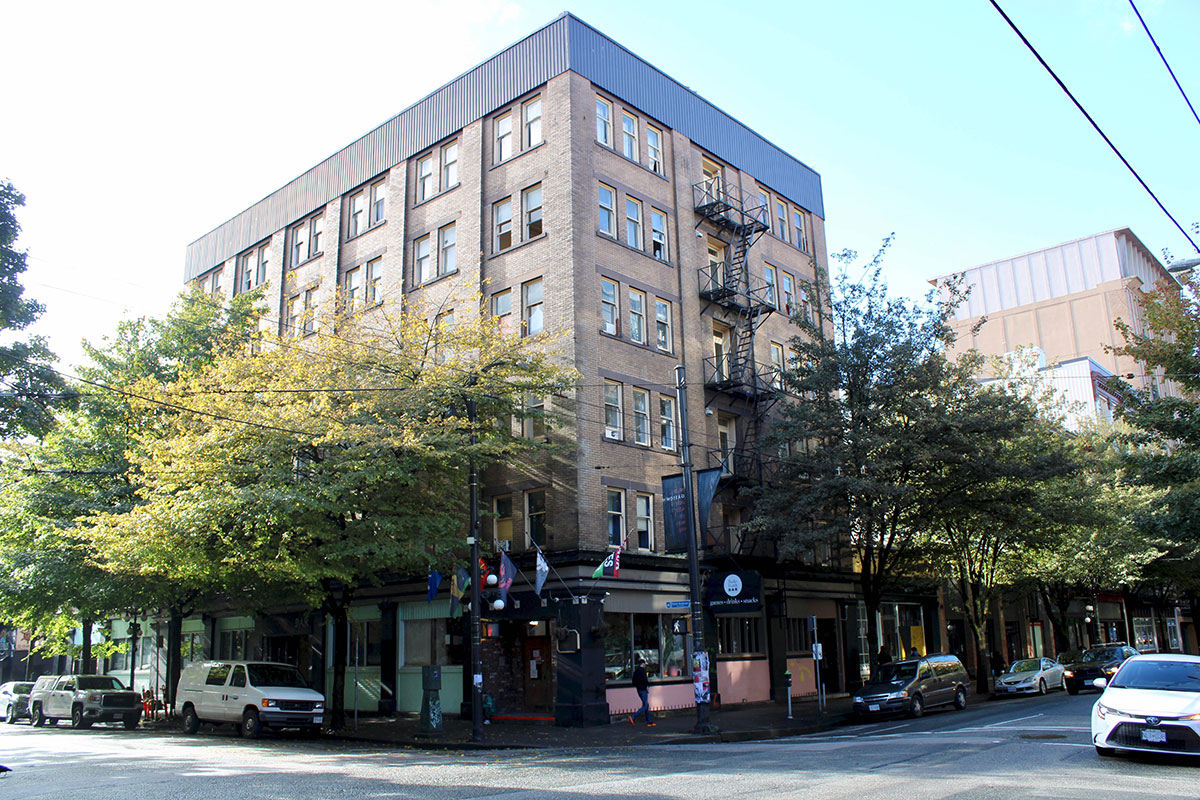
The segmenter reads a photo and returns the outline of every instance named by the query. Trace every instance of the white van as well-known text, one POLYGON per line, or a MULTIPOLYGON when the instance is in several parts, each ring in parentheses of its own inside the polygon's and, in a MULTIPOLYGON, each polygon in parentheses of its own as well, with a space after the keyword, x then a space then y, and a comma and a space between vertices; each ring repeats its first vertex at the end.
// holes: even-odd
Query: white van
POLYGON ((184 731, 189 734, 196 733, 201 722, 238 724, 242 737, 256 738, 264 728, 290 728, 319 729, 324 721, 324 696, 311 689, 297 668, 292 665, 268 662, 222 661, 207 661, 190 664, 184 668, 177 686, 176 705, 182 716, 184 731))

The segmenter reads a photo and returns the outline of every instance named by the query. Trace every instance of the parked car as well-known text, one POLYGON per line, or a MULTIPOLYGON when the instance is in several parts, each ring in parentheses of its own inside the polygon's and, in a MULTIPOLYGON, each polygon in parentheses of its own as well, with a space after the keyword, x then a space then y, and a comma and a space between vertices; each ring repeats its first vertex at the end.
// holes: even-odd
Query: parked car
POLYGON ((1114 642, 1086 650, 1079 661, 1064 666, 1065 688, 1069 695, 1076 695, 1081 689, 1093 688, 1093 680, 1101 677, 1108 678, 1114 675, 1125 660, 1139 654, 1136 650, 1121 642, 1114 642))
POLYGON ((1082 658, 1083 654, 1083 650, 1067 650, 1059 653, 1055 660, 1058 663, 1065 666, 1070 664, 1079 662, 1082 658))
POLYGON ((318 730, 324 721, 324 696, 311 688, 295 666, 280 663, 233 661, 209 661, 190 664, 183 671, 177 685, 176 702, 182 716, 184 732, 195 734, 202 722, 238 724, 242 737, 257 738, 265 728, 277 729, 292 728, 318 730))
POLYGON ((928 655, 922 658, 891 662, 880 666, 874 677, 853 696, 853 712, 858 715, 906 712, 915 717, 921 716, 927 708, 951 704, 960 710, 966 707, 970 680, 961 662, 952 655, 928 655))
POLYGON ((1049 689, 1065 689, 1064 666, 1048 658, 1033 658, 1014 661, 995 681, 994 690, 997 695, 1008 694, 1034 693, 1045 695, 1049 689))
POLYGON ((29 707, 32 724, 39 727, 47 723, 55 725, 59 719, 70 719, 72 727, 80 729, 90 727, 97 722, 121 722, 127 730, 138 727, 142 712, 142 700, 138 694, 125 688, 119 679, 105 675, 63 675, 59 676, 43 676, 35 682, 29 697, 29 707))
POLYGON ((1103 677, 1094 680, 1094 686, 1104 691, 1094 705, 1091 720, 1091 735, 1097 754, 1104 756, 1113 755, 1116 750, 1128 750, 1200 755, 1200 657, 1180 654, 1134 655, 1126 660, 1110 680, 1103 677))
POLYGON ((0 685, 0 714, 8 724, 14 724, 19 718, 29 718, 28 698, 33 686, 33 682, 8 682, 0 685))

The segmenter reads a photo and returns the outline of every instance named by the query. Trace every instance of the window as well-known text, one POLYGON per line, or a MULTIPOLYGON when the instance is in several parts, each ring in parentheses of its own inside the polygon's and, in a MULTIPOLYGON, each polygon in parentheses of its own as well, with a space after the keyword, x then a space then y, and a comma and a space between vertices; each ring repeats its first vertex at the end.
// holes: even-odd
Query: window
POLYGON ((439 364, 445 364, 454 353, 452 342, 454 329, 456 325, 456 319, 454 310, 449 310, 435 316, 433 336, 434 340, 434 361, 439 364))
POLYGON ((630 246, 640 250, 643 249, 641 221, 642 207, 640 201, 626 197, 626 234, 627 242, 630 246))
POLYGON ((598 193, 599 215, 599 229, 600 233, 611 236, 615 236, 615 191, 610 187, 600 183, 598 193))
POLYGON ((717 618, 717 625, 719 652, 725 655, 752 654, 762 652, 760 628, 761 618, 757 617, 746 617, 722 616, 717 618))
POLYGON ((767 302, 773 307, 778 307, 778 302, 776 270, 772 265, 765 265, 764 267, 767 290, 767 302))
POLYGON ((702 157, 702 172, 706 189, 707 198, 710 202, 720 194, 722 186, 722 170, 720 165, 706 158, 702 157))
POLYGON ((811 651, 811 642, 808 625, 808 620, 804 618, 786 618, 786 647, 789 654, 811 651))
POLYGON ((664 174, 664 169, 662 147, 662 132, 653 126, 647 126, 647 138, 649 165, 650 169, 659 174, 664 174))
POLYGON ((513 529, 513 498, 509 496, 493 498, 493 509, 495 516, 493 523, 493 540, 497 551, 509 550, 511 545, 513 529))
POLYGON ((442 147, 441 156, 442 189, 446 190, 458 184, 458 142, 453 142, 442 147))
POLYGON ((545 398, 534 394, 527 394, 524 399, 525 411, 527 415, 523 421, 523 437, 529 439, 540 439, 546 436, 544 412, 545 408, 545 398))
POLYGON ((417 620, 405 620, 401 623, 403 642, 403 658, 404 666, 422 666, 445 665, 451 662, 447 644, 449 638, 445 619, 417 620))
POLYGON ((343 299, 344 309, 349 312, 357 311, 361 308, 364 300, 362 283, 363 269, 359 266, 345 272, 343 288, 343 299))
POLYGON ((542 106, 540 97, 525 103, 523 107, 524 127, 525 132, 524 139, 524 148, 530 148, 539 144, 543 141, 542 130, 542 106))
POLYGON ((417 201, 422 202, 432 197, 436 192, 436 187, 433 169, 433 156, 428 156, 419 160, 417 164, 417 201))
POLYGON ((316 325, 317 303, 317 292, 316 288, 310 288, 303 293, 304 312, 303 315, 303 334, 307 336, 315 333, 316 325))
MULTIPOLYGON (((248 641, 250 630, 228 630, 220 632, 218 639, 218 647, 217 658, 225 660, 242 660, 249 655, 248 641)), ((224 685, 225 679, 231 668, 231 665, 222 665, 209 672, 207 683, 213 683, 214 679, 219 677, 220 682, 213 685, 224 685), (216 676, 212 673, 218 670, 222 671, 216 676)))
POLYGON ((366 294, 365 299, 366 305, 370 306, 382 303, 383 299, 381 282, 382 272, 382 257, 377 257, 367 262, 366 267, 366 294))
POLYGON ((544 329, 543 306, 543 283, 541 277, 522 284, 522 318, 525 335, 533 335, 539 333, 544 329))
POLYGON ((598 97, 596 103, 596 121, 597 129, 596 138, 599 143, 612 148, 612 105, 607 101, 598 97))
POLYGON ((637 118, 627 113, 622 113, 622 130, 623 136, 622 147, 622 151, 626 158, 639 161, 638 133, 637 131, 638 125, 637 118))
POLYGON ((646 294, 636 289, 629 289, 629 334, 632 341, 642 344, 646 344, 645 310, 646 294))
POLYGON ((296 295, 288 298, 286 305, 285 320, 285 335, 290 336, 294 336, 298 335, 299 314, 299 306, 300 296, 296 295))
POLYGON ((512 202, 510 197, 497 203, 493 207, 493 215, 495 234, 495 251, 499 252, 507 249, 512 246, 512 202))
POLYGON ((783 345, 775 342, 770 342, 770 358, 772 370, 772 385, 777 389, 783 388, 784 355, 784 350, 783 345))
POLYGON ((513 123, 512 114, 505 114, 494 120, 496 157, 496 163, 501 163, 511 158, 513 154, 512 129, 513 123))
POLYGON ((715 323, 713 330, 713 352, 714 378, 719 382, 724 380, 728 374, 730 346, 730 331, 727 327, 715 323))
POLYGON ((293 227, 291 231, 291 254, 290 265, 294 267, 307 260, 309 251, 308 238, 308 227, 307 223, 302 223, 293 227))
POLYGON ((360 191, 350 196, 349 207, 347 236, 352 237, 356 236, 367 228, 366 205, 367 197, 364 191, 360 191))
POLYGON ((625 526, 624 517, 624 491, 608 489, 607 494, 607 513, 609 546, 621 546, 624 541, 624 530, 625 526))
POLYGON ((260 285, 266 281, 269 267, 270 255, 270 248, 269 244, 263 244, 258 249, 257 253, 256 276, 256 285, 260 285))
POLYGON ((650 394, 645 390, 633 388, 633 397, 634 440, 637 445, 650 446, 650 394))
POLYGON ((675 399, 660 394, 660 438, 662 450, 674 450, 676 446, 675 440, 676 434, 675 409, 675 399))
POLYGON ((722 413, 718 415, 718 444, 720 453, 722 470, 723 474, 734 474, 734 458, 736 447, 736 420, 733 416, 722 413))
POLYGON ((601 287, 602 332, 612 335, 618 335, 618 325, 617 284, 610 280, 601 278, 601 287))
POLYGON ((669 302, 656 297, 655 306, 656 347, 663 352, 670 352, 672 343, 671 328, 671 307, 669 302))
POLYGON ((427 235, 417 239, 414 243, 414 266, 416 283, 421 284, 431 281, 435 277, 434 268, 431 257, 431 237, 427 235))
POLYGON ((381 180, 375 183, 370 186, 370 225, 374 226, 385 220, 386 207, 386 182, 381 180))
POLYGON ((623 439, 622 428, 622 383, 606 380, 604 388, 604 405, 606 437, 616 439, 623 439))
POLYGON ((511 330, 509 318, 511 317, 512 309, 512 289, 506 289, 492 294, 492 311, 493 315, 501 319, 501 330, 506 333, 511 330))
POLYGON ((653 550, 653 544, 653 495, 637 493, 635 497, 635 525, 637 532, 637 548, 644 550, 653 550))
POLYGON ((251 250, 238 258, 235 270, 235 278, 233 290, 235 295, 250 291, 253 285, 252 281, 254 273, 255 251, 251 250))
POLYGON ((545 489, 525 491, 525 522, 528 541, 543 548, 547 545, 545 524, 546 512, 546 502, 545 489))
POLYGON ((456 258, 456 225, 452 223, 439 229, 439 247, 438 274, 443 276, 457 271, 456 258))
POLYGON ((669 261, 667 241, 667 229, 666 216, 662 211, 652 208, 650 212, 651 226, 652 255, 662 261, 669 261))
POLYGON ((775 235, 782 240, 788 242, 787 206, 781 201, 776 198, 776 208, 775 235))
POLYGON ((291 266, 295 267, 305 261, 321 254, 321 239, 323 232, 323 214, 318 214, 292 228, 292 237, 291 266))
POLYGON ((759 208, 755 210, 755 215, 764 222, 768 220, 770 212, 770 199, 769 194, 765 191, 759 190, 758 194, 759 204, 759 208))
POLYGON ((680 633, 673 633, 671 621, 665 615, 616 613, 606 612, 604 616, 604 659, 606 679, 616 685, 627 684, 637 661, 642 661, 648 678, 652 681, 679 679, 690 669, 686 636, 680 633))
POLYGON ((542 222, 542 188, 539 184, 524 190, 522 199, 524 215, 524 240, 529 240, 541 235, 543 229, 542 222))
POLYGON ((796 313, 795 280, 793 276, 786 272, 782 272, 783 311, 790 316, 796 313))
POLYGON ((794 236, 793 243, 801 250, 806 253, 810 253, 808 231, 807 214, 799 209, 793 209, 793 220, 794 236))

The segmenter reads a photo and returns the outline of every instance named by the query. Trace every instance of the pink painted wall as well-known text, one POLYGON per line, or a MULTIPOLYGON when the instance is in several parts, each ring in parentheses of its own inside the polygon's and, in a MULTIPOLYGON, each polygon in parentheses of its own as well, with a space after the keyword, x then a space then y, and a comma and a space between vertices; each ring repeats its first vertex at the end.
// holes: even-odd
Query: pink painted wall
POLYGON ((815 696, 817 692, 814 662, 810 657, 787 658, 787 667, 792 675, 792 688, 791 693, 793 697, 806 696, 815 696))
MULTIPOLYGON (((693 685, 689 682, 681 684, 651 684, 649 688, 649 700, 651 709, 655 711, 670 710, 694 707, 695 703, 693 685)), ((635 689, 631 687, 607 688, 606 697, 611 715, 630 714, 640 709, 641 703, 635 689)))
POLYGON ((764 659, 753 660, 729 660, 717 661, 718 686, 722 705, 729 705, 737 703, 760 702, 769 700, 770 690, 770 676, 768 662, 764 659))

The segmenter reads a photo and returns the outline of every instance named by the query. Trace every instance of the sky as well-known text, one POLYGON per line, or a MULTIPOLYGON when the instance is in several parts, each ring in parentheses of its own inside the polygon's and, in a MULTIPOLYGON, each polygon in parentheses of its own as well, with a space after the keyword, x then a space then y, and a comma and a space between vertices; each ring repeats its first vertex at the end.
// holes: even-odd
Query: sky
MULTIPOLYGON (((1 2, 8 70, 0 127, 0 173, 27 196, 18 245, 30 253, 24 284, 48 309, 36 327, 67 366, 82 362, 81 340, 101 342, 123 318, 164 315, 182 284, 185 246, 435 89, 569 10, 812 167, 823 177, 828 252, 857 251, 864 260, 895 232, 883 271, 893 293, 923 296, 929 278, 1114 228, 1129 227, 1156 254, 1168 247, 1177 259, 1193 255, 1193 248, 1117 159, 987 0, 762 0, 752 3, 609 0, 568 5, 532 0, 289 2, 1 2)), ((1200 217, 1200 129, 1126 0, 997 0, 1187 231, 1200 217)), ((1200 104, 1200 1, 1134 0, 1193 105, 1200 104)))

